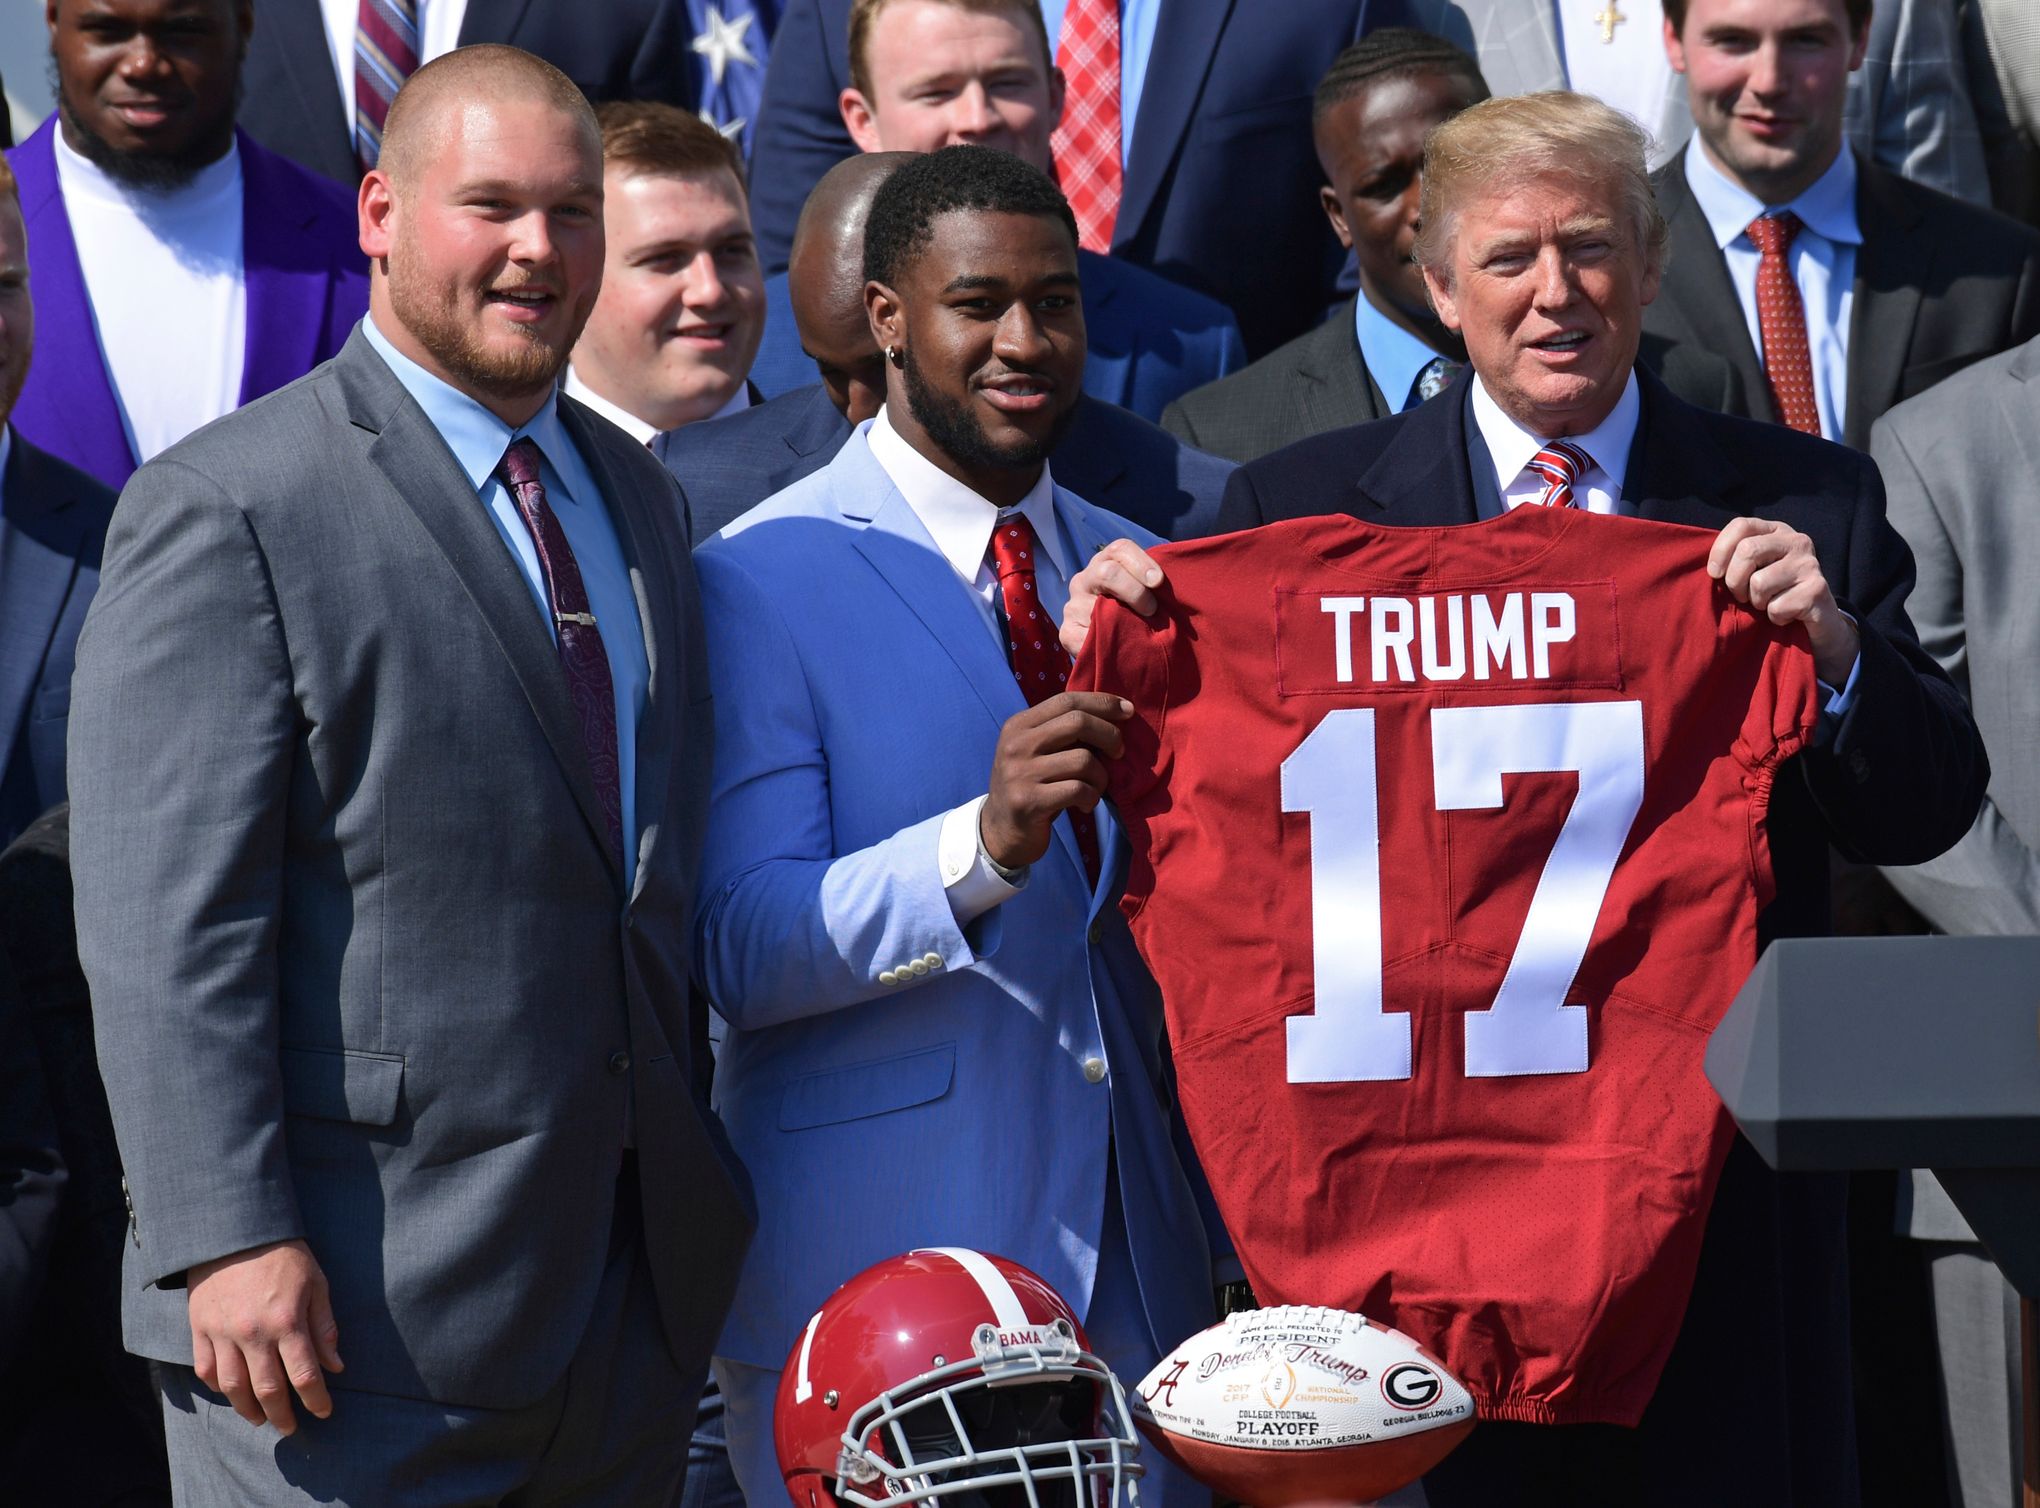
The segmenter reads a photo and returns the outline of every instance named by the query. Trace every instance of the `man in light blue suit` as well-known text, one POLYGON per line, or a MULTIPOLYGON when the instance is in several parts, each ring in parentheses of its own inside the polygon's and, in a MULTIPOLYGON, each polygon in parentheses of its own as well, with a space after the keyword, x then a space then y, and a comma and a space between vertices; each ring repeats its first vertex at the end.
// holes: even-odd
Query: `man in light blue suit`
MULTIPOLYGON (((1050 136, 1063 112, 1064 80, 1052 64, 1047 34, 1034 0, 964 4, 951 0, 896 0, 860 10, 847 29, 850 83, 837 102, 843 124, 859 151, 927 151, 947 145, 983 145, 1011 151, 1044 172, 1052 172, 1050 136)), ((1247 357, 1233 314, 1222 303, 1130 262, 1079 249, 1088 352, 1082 383, 1087 395, 1131 410, 1153 423, 1174 399, 1243 366, 1247 357)), ((806 381, 787 283, 803 250, 797 228, 788 273, 769 278, 767 330, 751 375, 768 398, 806 381)))
MULTIPOLYGON (((888 361, 885 404, 826 467, 772 498, 697 551, 719 728, 696 927, 698 977, 730 1027, 718 1067, 717 1106, 753 1178, 761 1224, 716 1361, 738 1480, 754 1505, 781 1491, 770 1427, 777 1373, 803 1326, 838 1283, 878 1259, 916 1246, 963 1245, 1000 1252, 1041 1273, 1082 1314, 1095 1350, 1132 1379, 1212 1316, 1210 1241, 1174 1134, 1159 996, 1112 901, 1124 838, 1095 808, 1126 704, 1052 690, 1066 663, 1049 629, 1075 570, 1110 539, 1151 536, 1057 487, 1045 462, 1074 408, 1084 349, 1072 215, 1047 177, 1006 153, 955 147, 906 163, 878 191, 866 237, 867 311, 888 361)), ((1209 1496, 1153 1462, 1143 1500, 1182 1504, 1209 1496)))

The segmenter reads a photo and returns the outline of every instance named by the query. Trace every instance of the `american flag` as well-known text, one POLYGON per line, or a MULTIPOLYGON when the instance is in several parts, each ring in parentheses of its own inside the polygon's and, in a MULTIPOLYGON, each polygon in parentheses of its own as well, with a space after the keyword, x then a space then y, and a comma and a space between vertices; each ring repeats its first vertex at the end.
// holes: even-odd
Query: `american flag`
POLYGON ((687 0, 694 35, 691 45, 696 71, 696 95, 700 117, 714 125, 748 154, 762 91, 770 36, 778 21, 783 0, 687 0))

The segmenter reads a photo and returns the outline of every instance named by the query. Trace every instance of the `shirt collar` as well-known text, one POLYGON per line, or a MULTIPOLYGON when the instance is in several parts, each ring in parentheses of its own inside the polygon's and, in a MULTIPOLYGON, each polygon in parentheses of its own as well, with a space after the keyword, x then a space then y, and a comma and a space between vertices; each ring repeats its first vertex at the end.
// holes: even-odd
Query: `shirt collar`
POLYGON ((649 444, 661 431, 588 387, 570 364, 561 387, 568 396, 582 403, 629 435, 640 444, 649 444))
MULTIPOLYGON (((1473 415, 1496 468, 1498 490, 1504 494, 1548 438, 1533 434, 1504 412, 1477 375, 1472 388, 1473 415)), ((1583 434, 1565 437, 1568 443, 1582 449, 1620 491, 1640 416, 1640 390, 1633 370, 1615 406, 1599 425, 1583 434)))
POLYGON ((363 318, 362 327, 366 339, 431 422, 478 494, 483 490, 513 439, 530 437, 563 483, 567 458, 573 455, 559 417, 556 392, 531 420, 514 430, 479 402, 407 358, 381 333, 372 314, 363 318))
POLYGON ((1015 507, 1003 510, 955 479, 909 445, 890 424, 887 410, 883 408, 866 426, 867 440, 873 455, 930 534, 942 554, 965 581, 975 582, 984 563, 994 527, 1002 513, 1021 512, 1032 525, 1050 562, 1064 581, 1069 575, 1053 504, 1054 485, 1046 463, 1035 485, 1015 507))
POLYGON ((1393 413, 1402 411, 1422 371, 1442 355, 1377 309, 1363 292, 1356 299, 1356 334, 1363 361, 1393 413))
POLYGON ((1707 155, 1696 132, 1687 147, 1685 165, 1689 186, 1719 248, 1724 250, 1746 234, 1749 223, 1761 216, 1791 210, 1807 229, 1835 244, 1861 245, 1862 237, 1856 209, 1857 167, 1853 152, 1845 143, 1827 170, 1798 197, 1784 205, 1769 206, 1727 176, 1707 155))

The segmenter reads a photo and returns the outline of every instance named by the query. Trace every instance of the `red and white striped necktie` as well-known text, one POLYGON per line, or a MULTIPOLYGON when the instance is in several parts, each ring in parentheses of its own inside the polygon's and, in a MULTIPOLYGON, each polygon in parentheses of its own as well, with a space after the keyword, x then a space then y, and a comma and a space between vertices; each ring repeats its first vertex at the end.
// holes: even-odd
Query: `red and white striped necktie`
POLYGON ((1066 94, 1062 117, 1051 139, 1056 176, 1077 220, 1081 247, 1100 254, 1109 253, 1122 191, 1121 51, 1118 0, 1066 0, 1056 61, 1065 76, 1066 94))
POLYGON ((1533 502, 1538 506, 1559 507, 1579 507, 1573 488, 1593 465, 1591 458, 1579 448, 1561 440, 1548 442, 1526 464, 1526 468, 1545 480, 1545 489, 1533 502))

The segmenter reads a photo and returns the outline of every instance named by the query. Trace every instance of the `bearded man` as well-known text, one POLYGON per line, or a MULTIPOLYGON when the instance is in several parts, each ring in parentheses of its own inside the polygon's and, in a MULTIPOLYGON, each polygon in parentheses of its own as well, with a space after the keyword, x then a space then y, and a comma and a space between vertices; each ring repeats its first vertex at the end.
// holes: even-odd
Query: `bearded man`
MULTIPOLYGON (((758 1191, 761 1234, 716 1353, 732 1462, 747 1501, 763 1506, 784 1492, 773 1448, 773 1393, 789 1348, 836 1286, 876 1260, 914 1246, 995 1250, 1042 1274, 1081 1316, 1093 1350, 1128 1378, 1212 1318, 1207 1236, 1172 1131, 1159 996, 1104 883, 1125 845, 1115 826, 1092 815, 1129 706, 1114 695, 1068 693, 1055 630, 1071 575, 1104 543, 1137 528, 1058 487, 1050 463, 1079 406, 1086 350, 1075 218, 1053 181, 1014 154, 965 145, 907 159, 876 191, 863 237, 863 297, 872 345, 885 354, 884 403, 822 468, 754 508, 698 550, 718 724, 714 785, 697 917, 701 979, 729 1027, 717 1065, 717 1104, 758 1191)), ((1167 1508, 1209 1503, 1209 1493, 1151 1458, 1140 1499, 1167 1508)))
POLYGON ((690 1089, 689 928, 710 734, 697 603, 674 482, 649 453, 554 389, 597 295, 604 255, 602 142, 590 107, 563 73, 522 52, 492 45, 455 51, 413 73, 388 115, 381 160, 359 189, 359 239, 373 266, 369 314, 333 362, 166 451, 130 481, 78 656, 70 768, 79 945, 131 1200, 124 1337, 157 1368, 180 1503, 669 1503, 678 1496, 692 1416, 751 1222, 690 1089))

